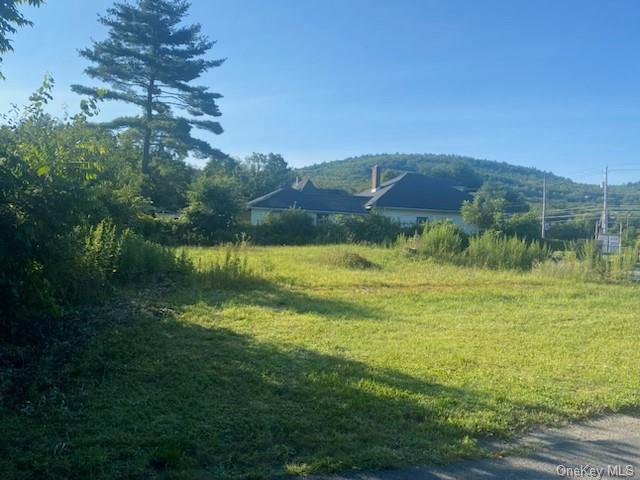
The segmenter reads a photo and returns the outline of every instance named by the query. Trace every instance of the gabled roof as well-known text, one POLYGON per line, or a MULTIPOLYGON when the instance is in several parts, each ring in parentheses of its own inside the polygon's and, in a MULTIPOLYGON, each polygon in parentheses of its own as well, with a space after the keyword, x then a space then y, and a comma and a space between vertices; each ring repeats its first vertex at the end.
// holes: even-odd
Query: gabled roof
POLYGON ((279 189, 249 202, 248 208, 282 209, 295 208, 320 212, 351 213, 366 213, 369 209, 382 208, 415 209, 424 210, 459 211, 464 201, 473 199, 470 195, 457 189, 452 183, 415 173, 405 173, 384 183, 374 192, 367 190, 356 195, 352 195, 342 190, 317 188, 309 179, 298 181, 291 187, 279 189))
POLYGON ((368 190, 360 193, 359 196, 370 197, 365 204, 365 208, 398 208, 451 211, 459 211, 464 201, 472 199, 471 195, 456 188, 452 183, 413 172, 408 172, 381 184, 379 188, 374 192, 368 190))
POLYGON ((317 190, 317 188, 313 183, 308 177, 306 177, 300 180, 296 180, 292 186, 292 188, 300 191, 304 191, 309 192, 317 190))
POLYGON ((351 195, 345 191, 313 188, 306 186, 301 191, 296 188, 282 188, 264 196, 258 198, 248 203, 249 208, 283 209, 294 208, 300 208, 304 210, 323 212, 348 213, 358 213, 363 214, 367 212, 363 205, 367 199, 351 195))

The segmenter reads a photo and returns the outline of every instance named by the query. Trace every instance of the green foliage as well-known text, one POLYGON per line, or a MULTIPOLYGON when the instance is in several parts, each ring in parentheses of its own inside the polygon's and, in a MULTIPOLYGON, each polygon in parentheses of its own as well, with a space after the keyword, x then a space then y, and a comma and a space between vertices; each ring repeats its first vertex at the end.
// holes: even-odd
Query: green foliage
POLYGON ((482 188, 473 194, 473 201, 464 203, 461 210, 462 216, 466 223, 477 226, 480 231, 490 230, 503 231, 508 227, 508 214, 514 214, 527 212, 529 208, 523 196, 517 192, 494 183, 486 183, 482 188))
POLYGON ((260 224, 253 228, 252 240, 261 245, 289 245, 350 243, 391 244, 401 233, 412 234, 421 227, 412 226, 404 228, 398 223, 389 218, 374 212, 367 215, 354 216, 350 215, 319 218, 315 223, 312 216, 299 209, 291 209, 284 212, 270 212, 260 224))
POLYGON ((530 240, 535 239, 540 239, 541 235, 541 218, 539 213, 532 210, 531 212, 509 215, 504 222, 504 233, 509 236, 516 236, 520 238, 525 238, 530 240))
POLYGON ((312 217, 299 209, 291 209, 283 212, 270 212, 264 219, 254 230, 255 238, 255 243, 266 245, 299 245, 313 243, 317 235, 317 231, 312 217))
POLYGON ((0 296, 0 321, 3 338, 44 338, 51 319, 60 317, 68 307, 102 298, 111 291, 115 285, 148 275, 173 271, 175 260, 170 252, 143 240, 132 232, 144 223, 146 203, 138 194, 139 174, 135 166, 137 151, 127 140, 96 129, 87 124, 85 115, 59 120, 44 113, 44 108, 52 96, 53 80, 46 77, 42 86, 31 96, 29 105, 22 109, 14 108, 10 115, 3 116, 7 125, 0 127, 0 265, 0 289, 7 294, 0 296))
POLYGON ((562 240, 574 240, 590 238, 594 236, 594 222, 591 218, 583 218, 575 219, 565 222, 551 223, 546 232, 548 237, 550 238, 562 240))
POLYGON ((467 240, 463 232, 451 222, 439 222, 431 224, 427 224, 424 229, 421 235, 416 235, 415 249, 418 254, 441 261, 454 261, 462 252, 466 246, 467 240))
POLYGON ((143 187, 142 195, 150 200, 156 210, 176 212, 186 207, 188 201, 187 193, 196 177, 197 172, 195 168, 187 164, 182 160, 170 155, 158 153, 150 159, 149 172, 148 178, 143 187))
POLYGON ((272 153, 266 154, 258 153, 254 153, 247 157, 242 164, 241 174, 243 178, 243 184, 245 196, 249 199, 253 199, 271 192, 279 188, 290 186, 294 179, 294 175, 291 169, 281 155, 272 153))
POLYGON ((502 234, 487 230, 484 234, 470 238, 468 247, 465 253, 465 260, 469 265, 486 268, 497 269, 529 270, 537 263, 548 257, 550 253, 536 241, 529 242, 517 237, 508 237, 502 234))
POLYGON ((116 259, 114 273, 118 282, 122 284, 141 282, 159 275, 188 274, 191 270, 192 266, 188 259, 182 255, 178 255, 172 250, 145 239, 129 230, 124 230, 119 239, 119 254, 116 259))
POLYGON ((203 262, 201 257, 196 259, 195 268, 195 272, 192 277, 195 288, 200 288, 204 287, 222 289, 231 289, 255 286, 260 284, 260 276, 248 265, 248 259, 245 247, 241 242, 237 244, 227 244, 222 247, 222 255, 215 257, 211 260, 203 262))
POLYGON ((535 270, 538 274, 577 281, 604 281, 617 282, 634 280, 634 272, 640 259, 640 249, 638 245, 627 246, 620 252, 615 254, 603 255, 597 242, 593 240, 586 241, 572 242, 566 250, 554 253, 552 258, 538 265, 535 270))
POLYGON ((200 175, 194 182, 188 194, 188 205, 181 213, 181 221, 186 231, 186 239, 196 243, 211 243, 218 239, 224 239, 226 234, 234 224, 243 207, 243 200, 241 196, 240 187, 235 179, 230 177, 211 177, 200 175))
POLYGON ((345 216, 338 220, 344 227, 346 231, 346 241, 349 243, 359 243, 388 244, 392 243, 403 230, 400 224, 387 217, 380 214, 374 211, 367 215, 353 216, 345 216))
POLYGON ((141 172, 148 174, 151 153, 170 151, 183 156, 192 150, 206 156, 218 153, 208 143, 192 136, 192 129, 200 129, 216 134, 223 133, 219 122, 205 118, 214 118, 221 115, 216 101, 222 96, 204 87, 189 84, 212 68, 220 66, 224 60, 206 60, 202 58, 215 44, 203 35, 199 23, 183 27, 182 22, 188 13, 189 3, 181 0, 136 0, 135 4, 117 2, 99 21, 108 28, 108 38, 80 51, 81 56, 93 63, 84 71, 91 77, 109 84, 110 88, 74 85, 71 89, 80 94, 90 96, 93 100, 116 101, 132 104, 141 108, 141 115, 116 118, 102 126, 115 130, 129 128, 138 132, 142 151, 141 172), (188 116, 175 116, 174 109, 187 112, 188 116))

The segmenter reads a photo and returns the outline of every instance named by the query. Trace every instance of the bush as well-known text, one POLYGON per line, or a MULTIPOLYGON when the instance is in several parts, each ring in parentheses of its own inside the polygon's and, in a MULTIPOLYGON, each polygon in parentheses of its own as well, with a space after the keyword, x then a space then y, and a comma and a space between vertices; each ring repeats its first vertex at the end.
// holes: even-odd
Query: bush
POLYGON ((465 262, 470 265, 494 269, 504 269, 529 270, 537 262, 549 257, 549 252, 540 246, 538 242, 529 242, 515 237, 508 237, 492 231, 488 231, 479 236, 472 237, 469 242, 469 246, 465 253, 465 262))
POLYGON ((346 234, 346 241, 350 243, 365 243, 388 244, 393 242, 403 230, 400 224, 389 218, 375 212, 373 212, 367 215, 357 216, 346 216, 339 219, 345 230, 346 234))
POLYGON ((33 300, 24 303, 22 309, 8 305, 2 309, 13 309, 14 315, 5 318, 3 324, 3 334, 31 339, 37 330, 39 336, 43 335, 41 322, 50 323, 51 319, 60 318, 66 308, 88 303, 105 297, 113 291, 116 286, 146 280, 153 276, 186 273, 190 268, 190 263, 172 250, 149 241, 127 229, 119 231, 111 221, 104 220, 92 227, 75 227, 66 235, 57 237, 54 244, 56 248, 49 256, 32 260, 26 273, 29 284, 18 283, 18 278, 3 278, 3 282, 14 283, 15 300, 20 301, 24 296, 39 292, 37 302, 33 300))
POLYGON ((147 240, 126 229, 119 238, 119 249, 114 271, 117 282, 123 284, 137 282, 155 275, 185 274, 191 270, 192 265, 184 254, 178 256, 173 250, 147 240))
POLYGON ((452 261, 458 257, 462 252, 465 246, 467 239, 463 232, 451 222, 440 222, 426 225, 421 235, 416 237, 416 243, 415 248, 417 253, 421 255, 433 258, 440 261, 452 261))
POLYGON ((316 240, 318 231, 311 216, 298 209, 292 209, 278 213, 271 212, 266 216, 262 223, 255 228, 254 232, 255 236, 254 240, 257 244, 268 245, 299 245, 312 243, 316 240))

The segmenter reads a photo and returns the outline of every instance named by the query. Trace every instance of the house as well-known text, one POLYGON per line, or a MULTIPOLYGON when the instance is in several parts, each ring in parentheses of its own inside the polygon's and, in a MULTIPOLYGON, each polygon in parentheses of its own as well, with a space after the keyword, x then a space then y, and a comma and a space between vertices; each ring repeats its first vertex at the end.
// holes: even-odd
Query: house
POLYGON ((470 195, 448 182, 412 172, 404 173, 390 180, 381 183, 381 170, 377 165, 372 169, 371 180, 371 188, 356 194, 351 194, 342 190, 317 188, 310 179, 298 180, 290 187, 279 189, 249 202, 248 206, 251 216, 251 223, 255 225, 260 223, 268 213, 298 208, 312 216, 315 220, 340 215, 366 215, 373 211, 406 225, 443 220, 450 220, 468 233, 474 233, 476 228, 463 222, 460 210, 463 202, 472 199, 470 195))

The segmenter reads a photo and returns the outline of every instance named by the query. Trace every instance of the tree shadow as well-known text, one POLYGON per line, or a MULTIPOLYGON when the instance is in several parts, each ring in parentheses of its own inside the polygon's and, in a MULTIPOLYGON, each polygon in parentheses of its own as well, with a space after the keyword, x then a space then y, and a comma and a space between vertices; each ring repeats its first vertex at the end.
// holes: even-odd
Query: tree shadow
MULTIPOLYGON (((181 321, 174 309, 202 301, 215 307, 231 302, 338 318, 381 319, 380 312, 346 301, 318 297, 263 284, 257 289, 245 291, 194 289, 166 295, 166 309, 153 300, 156 309, 136 308, 129 322, 117 325, 92 341, 74 363, 71 373, 77 389, 75 414, 48 423, 46 433, 29 442, 29 460, 19 448, 5 451, 32 476, 48 478, 264 478, 287 474, 385 468, 439 462, 479 455, 475 444, 477 429, 461 420, 460 412, 471 414, 495 409, 494 399, 481 392, 429 382, 392 369, 378 368, 350 359, 292 346, 258 341, 246 335, 213 326, 209 328, 181 321)), ((529 408, 511 403, 506 409, 529 408)))
POLYGON ((379 320, 387 318, 384 312, 360 303, 323 296, 317 296, 312 294, 281 287, 276 283, 262 282, 253 286, 253 288, 244 288, 229 290, 213 289, 199 286, 173 294, 169 300, 173 304, 188 306, 201 302, 216 308, 231 304, 264 308, 274 311, 289 311, 299 314, 313 314, 332 319, 349 320, 379 320))
POLYGON ((111 478, 117 475, 128 478, 146 478, 151 474, 169 478, 265 478, 288 473, 326 472, 440 462, 478 454, 473 444, 478 432, 453 418, 451 411, 492 409, 481 393, 420 380, 393 369, 375 368, 360 362, 296 347, 261 342, 229 330, 184 323, 170 313, 161 319, 149 314, 125 329, 116 329, 93 344, 78 363, 76 375, 87 394, 82 416, 67 423, 57 435, 74 439, 69 454, 48 460, 59 466, 62 478, 111 478))

